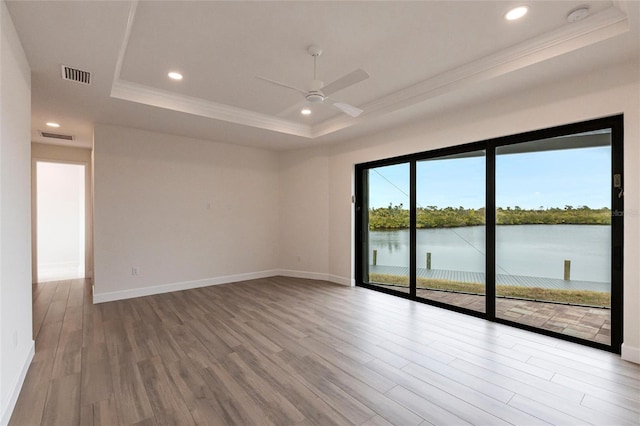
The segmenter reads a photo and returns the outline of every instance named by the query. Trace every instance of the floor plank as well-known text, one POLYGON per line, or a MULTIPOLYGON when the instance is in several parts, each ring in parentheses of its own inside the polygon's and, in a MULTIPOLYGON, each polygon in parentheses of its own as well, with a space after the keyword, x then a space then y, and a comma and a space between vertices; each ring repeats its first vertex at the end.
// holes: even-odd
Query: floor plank
POLYGON ((90 280, 71 280, 34 285, 33 310, 36 351, 9 425, 152 425, 175 424, 230 425, 337 425, 526 424, 636 424, 640 413, 640 366, 623 361, 616 355, 360 288, 345 287, 315 280, 275 277, 93 305, 90 280))
POLYGON ((71 426, 80 424, 80 374, 74 374, 59 378, 55 378, 50 381, 46 402, 42 418, 42 424, 55 425, 67 425, 71 426))

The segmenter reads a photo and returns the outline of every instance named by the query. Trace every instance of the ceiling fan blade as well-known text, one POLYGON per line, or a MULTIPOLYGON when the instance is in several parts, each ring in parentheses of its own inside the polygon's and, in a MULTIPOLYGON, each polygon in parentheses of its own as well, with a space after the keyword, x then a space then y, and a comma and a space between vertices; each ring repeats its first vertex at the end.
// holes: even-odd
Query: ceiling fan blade
POLYGON ((361 69, 358 69, 338 79, 333 82, 326 85, 322 88, 322 92, 327 96, 331 95, 331 94, 369 78, 369 74, 365 71, 361 69))
POLYGON ((260 76, 256 76, 256 78, 260 79, 267 82, 283 87, 294 90, 302 94, 302 95, 306 95, 308 93, 307 92, 301 89, 291 86, 287 84, 283 83, 260 76))
POLYGON ((339 102, 335 102, 331 101, 332 105, 346 114, 352 117, 357 117, 364 112, 363 110, 348 104, 339 102))

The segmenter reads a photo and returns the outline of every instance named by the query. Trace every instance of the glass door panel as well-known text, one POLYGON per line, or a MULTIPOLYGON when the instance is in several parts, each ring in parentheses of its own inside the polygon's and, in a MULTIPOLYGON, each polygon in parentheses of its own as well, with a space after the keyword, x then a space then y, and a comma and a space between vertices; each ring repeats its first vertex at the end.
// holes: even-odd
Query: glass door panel
POLYGON ((496 153, 496 317, 507 320, 604 344, 611 345, 611 315, 611 130, 604 130, 498 147, 496 153))
POLYGON ((365 237, 366 241, 364 253, 365 258, 363 263, 365 283, 404 293, 409 293, 410 216, 409 212, 410 200, 410 168, 408 163, 367 169, 367 207, 368 211, 367 220, 368 224, 365 237))
POLYGON ((448 304, 480 312, 485 312, 485 264, 486 260, 485 213, 485 173, 486 163, 484 150, 436 158, 416 162, 416 238, 417 242, 416 259, 416 297, 448 304))

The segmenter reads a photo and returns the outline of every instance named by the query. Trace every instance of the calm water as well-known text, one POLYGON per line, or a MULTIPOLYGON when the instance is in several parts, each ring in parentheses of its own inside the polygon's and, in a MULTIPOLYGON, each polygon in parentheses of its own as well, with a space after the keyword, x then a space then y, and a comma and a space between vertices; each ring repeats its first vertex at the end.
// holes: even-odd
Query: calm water
MULTIPOLYGON (((586 225, 516 225, 516 226, 497 226, 496 245, 497 273, 563 279, 564 259, 571 260, 571 279, 591 281, 610 282, 610 226, 586 225)), ((432 252, 432 269, 443 269, 476 272, 484 272, 485 252, 485 227, 463 227, 459 228, 417 230, 417 265, 422 268, 426 267, 426 252, 432 252)), ((370 231, 370 252, 377 248, 377 265, 409 266, 409 230, 397 231, 370 231)))

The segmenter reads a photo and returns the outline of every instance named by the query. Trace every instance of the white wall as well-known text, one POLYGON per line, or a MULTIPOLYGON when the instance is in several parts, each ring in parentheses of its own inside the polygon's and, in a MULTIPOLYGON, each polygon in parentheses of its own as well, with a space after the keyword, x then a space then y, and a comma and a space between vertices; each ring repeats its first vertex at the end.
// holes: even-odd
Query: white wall
POLYGON ((8 422, 34 351, 32 335, 30 204, 30 101, 31 95, 30 68, 4 1, 0 1, 0 223, 0 425, 8 422))
POLYGON ((273 275, 278 262, 279 223, 278 214, 279 192, 278 156, 273 152, 120 127, 96 125, 94 136, 94 256, 95 260, 94 301, 99 302, 213 284, 273 275), (133 267, 138 268, 138 275, 132 275, 133 267))
MULTIPOLYGON (((312 187, 314 191, 297 190, 292 193, 285 191, 281 203, 285 205, 298 206, 299 214, 289 214, 282 224, 284 228, 301 229, 308 224, 328 222, 328 234, 314 232, 312 238, 305 232, 281 233, 291 238, 282 244, 289 250, 294 247, 302 260, 316 256, 320 247, 327 247, 328 257, 327 270, 318 269, 322 265, 316 264, 313 272, 324 273, 340 282, 348 282, 353 279, 353 210, 351 199, 353 192, 353 172, 354 164, 385 158, 471 142, 621 113, 625 113, 625 214, 624 333, 623 357, 640 363, 640 273, 638 267, 640 259, 640 169, 640 153, 638 145, 640 138, 640 88, 638 63, 613 67, 534 89, 467 109, 445 112, 437 116, 429 117, 416 124, 386 131, 372 136, 334 145, 327 151, 328 171, 316 148, 283 155, 283 172, 288 182, 296 182, 296 188, 312 187), (326 197, 329 201, 328 208, 305 209, 301 206, 312 205, 326 197), (319 181, 325 176, 329 179, 326 185, 319 181)), ((295 256, 285 254, 281 259, 281 269, 296 269, 295 256)))
POLYGON ((316 279, 332 279, 326 274, 329 270, 328 259, 329 205, 329 195, 328 191, 329 175, 327 148, 310 149, 312 150, 283 152, 280 156, 280 180, 279 217, 281 222, 279 252, 279 265, 285 269, 279 272, 291 276, 316 279))
MULTIPOLYGON (((37 143, 32 143, 31 148, 32 163, 38 160, 85 165, 85 266, 84 268, 86 277, 92 277, 93 263, 93 227, 92 204, 92 173, 91 169, 92 159, 92 149, 71 147, 37 143)), ((32 275, 35 281, 37 277, 37 228, 36 217, 37 213, 36 192, 36 172, 35 165, 32 169, 31 182, 32 200, 32 275)))

